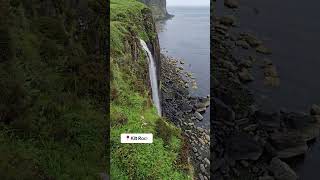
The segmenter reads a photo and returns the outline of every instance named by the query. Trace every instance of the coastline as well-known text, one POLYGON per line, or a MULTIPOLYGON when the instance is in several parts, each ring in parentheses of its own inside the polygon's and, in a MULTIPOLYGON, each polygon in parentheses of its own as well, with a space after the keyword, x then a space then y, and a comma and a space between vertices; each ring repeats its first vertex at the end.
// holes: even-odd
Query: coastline
POLYGON ((192 162, 195 172, 195 176, 202 180, 210 179, 210 174, 209 170, 210 164, 210 130, 205 129, 196 126, 196 123, 204 119, 200 113, 201 112, 206 111, 210 104, 210 97, 200 97, 190 96, 189 92, 186 86, 187 82, 183 80, 184 72, 177 65, 180 61, 168 57, 162 56, 161 61, 161 81, 162 103, 163 115, 173 122, 175 125, 183 131, 183 135, 188 141, 189 146, 188 150, 191 158, 188 159, 192 162))
MULTIPOLYGON (((215 165, 212 170, 215 179, 242 179, 239 177, 249 177, 246 179, 298 179, 298 175, 294 172, 288 159, 292 159, 306 154, 310 142, 314 141, 319 135, 319 106, 315 105, 306 113, 290 112, 283 110, 270 111, 258 108, 252 89, 248 87, 248 83, 254 81, 256 77, 252 72, 253 65, 260 66, 266 85, 274 87, 279 86, 280 79, 276 68, 268 58, 272 52, 269 48, 265 46, 263 41, 257 38, 254 34, 243 32, 234 33, 230 31, 239 24, 235 15, 227 15, 223 16, 213 16, 214 25, 212 28, 212 35, 211 39, 214 51, 211 67, 214 75, 213 79, 214 83, 214 96, 212 100, 214 108, 215 119, 211 122, 214 132, 214 144, 216 156, 212 159, 215 165), (243 56, 239 56, 235 52, 244 49, 254 50, 245 52, 243 56)), ((237 11, 239 4, 234 1, 225 1, 224 7, 237 11)))

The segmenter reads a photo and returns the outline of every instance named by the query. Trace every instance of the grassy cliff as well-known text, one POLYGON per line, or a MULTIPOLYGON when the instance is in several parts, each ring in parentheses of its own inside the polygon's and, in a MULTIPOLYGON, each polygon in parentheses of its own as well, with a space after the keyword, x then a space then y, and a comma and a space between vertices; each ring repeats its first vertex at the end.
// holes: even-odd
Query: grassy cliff
POLYGON ((143 39, 152 47, 159 46, 155 27, 150 9, 141 3, 135 0, 111 0, 110 50, 111 58, 111 102, 110 106, 111 124, 111 178, 120 180, 127 179, 188 179, 189 170, 189 166, 184 150, 186 145, 181 135, 180 130, 175 127, 164 119, 158 116, 155 108, 152 103, 149 84, 148 67, 146 56, 140 45, 139 39, 143 39), (120 144, 120 133, 154 133, 154 140, 153 144, 120 144))
POLYGON ((107 166, 107 154, 105 135, 108 128, 108 121, 106 112, 107 88, 107 77, 105 56, 101 53, 105 51, 106 13, 106 1, 100 0, 49 0, 45 1, 33 0, 0 0, 0 7, 0 157, 0 179, 59 179, 98 179, 100 173, 106 172, 107 166))

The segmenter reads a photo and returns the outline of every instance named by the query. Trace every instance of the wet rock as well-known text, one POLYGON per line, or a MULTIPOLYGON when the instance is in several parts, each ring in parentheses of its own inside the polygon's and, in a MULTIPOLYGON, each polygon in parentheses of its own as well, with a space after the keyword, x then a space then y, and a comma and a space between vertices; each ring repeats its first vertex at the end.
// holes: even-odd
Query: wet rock
POLYGON ((275 66, 273 65, 269 65, 264 68, 265 69, 264 74, 266 76, 274 77, 278 77, 278 74, 275 66))
POLYGON ((252 124, 248 125, 248 126, 243 128, 244 131, 255 131, 257 128, 258 127, 257 124, 252 124))
POLYGON ((214 162, 216 163, 212 163, 211 169, 213 173, 217 171, 219 169, 226 163, 225 159, 218 159, 214 162))
POLYGON ((239 73, 238 71, 238 75, 241 81, 245 82, 249 82, 254 80, 253 76, 252 75, 249 71, 248 69, 244 68, 243 67, 239 73))
POLYGON ((247 33, 245 34, 243 34, 242 37, 251 47, 256 47, 262 44, 263 43, 254 36, 254 35, 247 33))
POLYGON ((261 67, 264 68, 270 65, 273 65, 272 61, 269 59, 268 58, 264 58, 262 62, 262 63, 261 67))
POLYGON ((210 162, 209 159, 205 158, 204 160, 207 165, 210 166, 210 162))
POLYGON ((251 68, 253 64, 253 61, 251 60, 244 60, 240 61, 239 65, 240 67, 251 68))
POLYGON ((204 129, 200 127, 197 127, 197 130, 202 133, 203 131, 204 133, 204 129))
POLYGON ((319 106, 315 104, 313 104, 310 110, 310 114, 313 115, 320 115, 320 106, 319 106))
POLYGON ((200 173, 199 174, 199 180, 205 180, 203 175, 200 173))
POLYGON ((200 164, 200 169, 202 173, 206 173, 206 170, 204 164, 200 164))
POLYGON ((235 160, 257 160, 261 156, 263 149, 254 139, 249 136, 245 134, 237 134, 226 140, 226 144, 227 150, 228 155, 235 160))
POLYGON ((204 145, 206 144, 203 139, 200 138, 198 139, 201 144, 204 145))
POLYGON ((203 121, 203 117, 199 112, 195 112, 194 114, 197 119, 201 121, 202 119, 203 121))
POLYGON ((282 161, 278 158, 273 158, 271 161, 269 168, 272 173, 273 173, 276 180, 297 180, 298 178, 298 177, 294 171, 292 170, 288 164, 282 161))
POLYGON ((203 103, 207 108, 210 104, 210 95, 209 97, 201 98, 200 97, 200 102, 203 103))
POLYGON ((274 146, 277 152, 278 157, 281 158, 289 158, 305 154, 308 148, 308 147, 302 135, 297 131, 290 131, 288 132, 280 132, 272 133, 270 137, 272 145, 274 146))
POLYGON ((181 103, 180 110, 184 112, 190 113, 192 110, 193 109, 191 105, 184 103, 182 105, 181 103))
POLYGON ((271 54, 271 50, 270 50, 266 47, 262 45, 260 45, 256 47, 256 51, 259 53, 264 54, 271 54))
POLYGON ((259 124, 261 126, 265 129, 271 131, 273 131, 279 129, 281 125, 281 121, 280 116, 278 113, 273 113, 267 112, 259 111, 255 113, 255 117, 259 124))
POLYGON ((198 152, 197 148, 193 147, 192 150, 193 148, 193 152, 197 153, 198 152))
POLYGON ((238 42, 237 40, 235 44, 237 44, 235 45, 241 47, 245 49, 248 49, 250 46, 247 42, 243 40, 239 40, 238 42))
POLYGON ((205 136, 205 139, 210 142, 210 137, 207 133, 205 136))
POLYGON ((235 123, 239 126, 244 125, 248 123, 249 123, 249 119, 248 118, 245 118, 236 120, 235 119, 235 123))
POLYGON ((279 86, 280 82, 280 79, 277 71, 275 66, 271 64, 272 65, 266 65, 264 68, 265 84, 272 87, 275 87, 279 86))
POLYGON ((223 67, 232 71, 238 70, 237 69, 237 68, 232 62, 224 60, 222 60, 221 63, 222 67, 223 67))
POLYGON ((214 107, 214 111, 216 115, 216 117, 218 117, 225 120, 230 121, 234 121, 235 119, 235 114, 233 110, 228 106, 225 104, 220 100, 216 98, 213 98, 214 107))
POLYGON ((231 26, 235 24, 235 17, 231 15, 227 15, 229 16, 221 16, 223 17, 219 18, 219 22, 224 25, 229 26, 231 26))
POLYGON ((225 0, 224 3, 224 5, 230 8, 236 8, 240 5, 239 4, 238 0, 225 0))
POLYGON ((310 141, 318 137, 320 133, 320 124, 314 121, 313 117, 310 116, 302 113, 286 113, 288 114, 283 114, 285 123, 288 128, 298 131, 304 139, 306 141, 310 141))
POLYGON ((243 167, 248 167, 249 165, 249 163, 247 161, 243 160, 240 161, 240 162, 243 167))
POLYGON ((200 102, 194 105, 196 111, 198 112, 202 112, 206 111, 206 106, 207 108, 206 104, 200 102))

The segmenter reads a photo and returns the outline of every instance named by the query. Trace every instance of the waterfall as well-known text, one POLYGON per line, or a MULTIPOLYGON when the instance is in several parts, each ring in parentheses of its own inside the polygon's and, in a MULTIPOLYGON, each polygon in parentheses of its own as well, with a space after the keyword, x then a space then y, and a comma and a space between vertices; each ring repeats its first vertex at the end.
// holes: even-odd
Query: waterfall
POLYGON ((154 105, 155 105, 158 112, 159 116, 161 116, 161 108, 159 96, 159 89, 157 81, 157 77, 156 64, 155 64, 153 56, 149 49, 147 45, 144 41, 140 39, 140 43, 144 50, 147 54, 149 67, 149 74, 152 91, 152 97, 154 105))

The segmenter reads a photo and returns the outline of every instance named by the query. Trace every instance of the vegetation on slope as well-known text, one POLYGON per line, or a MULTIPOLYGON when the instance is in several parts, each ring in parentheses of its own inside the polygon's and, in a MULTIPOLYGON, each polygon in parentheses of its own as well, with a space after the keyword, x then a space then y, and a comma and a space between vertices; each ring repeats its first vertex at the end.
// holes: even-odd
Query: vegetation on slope
POLYGON ((104 34, 107 30, 105 24, 105 15, 106 0, 50 0, 46 1, 32 0, 0 0, 0 7, 0 157, 0 179, 88 179, 98 179, 99 173, 106 172, 107 158, 106 142, 104 136, 108 127, 106 110, 107 90, 107 79, 103 51, 105 51, 104 42, 104 34))
POLYGON ((111 0, 111 27, 110 31, 111 62, 111 102, 110 106, 111 122, 111 177, 118 180, 133 179, 173 179, 177 180, 182 179, 188 179, 188 172, 189 166, 183 151, 185 144, 181 136, 181 131, 164 119, 158 116, 155 108, 152 104, 150 94, 148 70, 148 63, 146 59, 145 54, 141 48, 139 38, 151 43, 155 40, 156 36, 150 10, 141 3, 134 0, 111 0), (152 144, 120 144, 120 133, 154 133, 154 140, 152 144))

